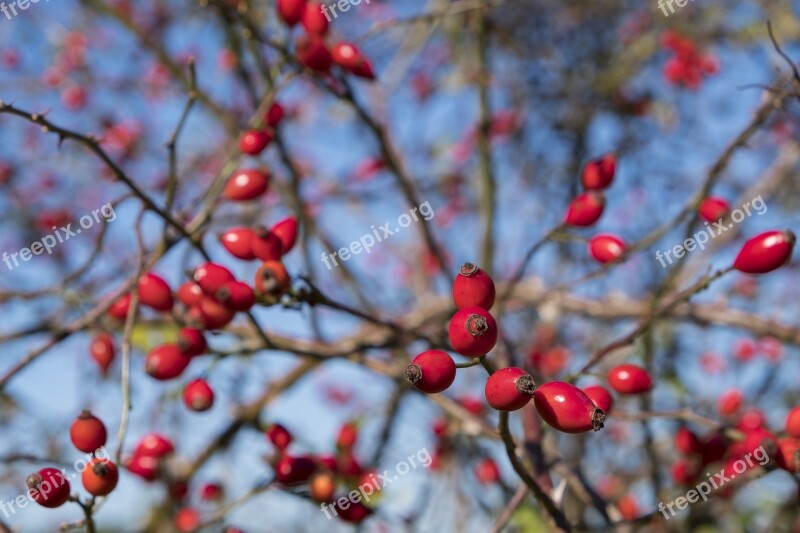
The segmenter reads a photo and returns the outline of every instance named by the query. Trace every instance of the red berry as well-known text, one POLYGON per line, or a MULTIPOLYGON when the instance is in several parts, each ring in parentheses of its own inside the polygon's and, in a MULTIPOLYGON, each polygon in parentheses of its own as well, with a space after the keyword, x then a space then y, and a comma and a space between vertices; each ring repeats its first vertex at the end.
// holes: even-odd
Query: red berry
POLYGON ((119 321, 125 321, 131 308, 132 298, 130 294, 124 294, 115 301, 108 310, 108 315, 119 321))
POLYGON ((800 438, 800 405, 799 407, 795 407, 788 413, 785 424, 785 429, 787 433, 791 436, 796 438, 800 438))
MULTIPOLYGON (((212 330, 221 329, 230 323, 234 318, 236 311, 228 307, 214 298, 206 296, 204 296, 199 307, 199 312, 202 322, 206 329, 212 330)), ((223 290, 222 286, 219 290, 223 290)))
MULTIPOLYGON (((212 296, 226 283, 235 279, 234 275, 225 267, 215 263, 209 262, 197 267, 194 271, 193 276, 194 280, 200 287, 205 294, 212 296)), ((203 302, 201 297, 198 302, 191 305, 197 305, 203 302)))
POLYGON ((82 472, 82 482, 85 489, 94 496, 105 496, 112 492, 118 483, 119 473, 116 465, 106 459, 94 458, 82 472))
POLYGON ((293 26, 298 23, 301 19, 305 10, 306 4, 306 0, 277 0, 277 6, 278 14, 283 21, 289 26, 293 26))
POLYGON ((223 246, 230 254, 239 259, 246 260, 254 260, 255 256, 252 249, 252 242, 254 238, 254 232, 248 228, 232 228, 227 230, 221 235, 220 240, 223 246))
POLYGON ((296 40, 296 54, 300 62, 307 67, 318 72, 328 72, 333 62, 332 55, 320 37, 304 35, 296 40))
POLYGON ((582 180, 583 184, 586 189, 607 189, 611 184, 615 175, 616 163, 616 158, 614 154, 609 154, 590 161, 585 165, 582 175, 582 180))
POLYGON ((369 79, 375 79, 373 70, 371 65, 358 48, 354 44, 346 42, 338 42, 332 48, 331 53, 334 62, 342 67, 346 70, 358 76, 369 79))
POLYGON ((675 448, 685 454, 690 455, 701 453, 704 446, 700 441, 696 434, 687 428, 682 427, 677 430, 675 437, 675 441, 674 439, 675 448))
POLYGON ((269 132, 262 130, 246 130, 243 134, 240 140, 240 149, 243 153, 254 156, 259 155, 269 144, 272 140, 272 136, 269 132))
POLYGON ((590 397, 594 404, 605 413, 610 413, 613 407, 614 400, 610 392, 604 387, 600 385, 592 385, 582 389, 585 394, 590 397))
POLYGON ((207 342, 201 330, 195 328, 185 327, 179 331, 177 344, 182 353, 189 357, 193 357, 201 355, 207 350, 207 342))
POLYGON ((184 403, 189 409, 198 412, 208 411, 212 407, 214 400, 214 392, 205 379, 195 379, 186 385, 183 392, 183 399, 184 403))
POLYGON ((751 409, 742 414, 736 425, 736 428, 746 432, 761 428, 763 428, 766 424, 766 420, 762 412, 756 409, 751 409))
POLYGON ((229 281, 217 292, 216 299, 229 309, 237 311, 247 311, 255 304, 255 295, 252 288, 245 283, 238 281, 229 281))
POLYGON ((158 380, 168 380, 179 376, 188 366, 192 358, 181 352, 177 344, 163 344, 151 350, 145 357, 145 370, 149 375, 158 380))
POLYGON ((575 197, 569 205, 564 219, 564 223, 572 226, 583 227, 591 226, 600 218, 604 210, 605 204, 605 199, 602 191, 590 190, 575 197))
POLYGON ((70 437, 73 444, 78 450, 88 453, 94 452, 106 444, 107 436, 107 432, 105 426, 101 420, 94 416, 87 410, 83 410, 79 416, 72 423, 70 429, 70 437))
POLYGON ((277 481, 285 485, 295 485, 307 482, 317 469, 317 464, 313 459, 307 456, 292 456, 284 455, 274 466, 276 482, 277 481))
POLYGON ((639 394, 650 390, 653 386, 652 380, 646 371, 640 367, 632 364, 622 364, 613 368, 609 371, 608 378, 609 385, 617 392, 621 394, 639 394))
POLYGON ((702 443, 700 452, 703 466, 721 460, 727 451, 728 447, 727 441, 721 435, 712 435, 702 443))
POLYGON ((679 460, 674 463, 670 469, 673 480, 679 485, 688 485, 692 484, 699 474, 699 471, 697 467, 684 460, 679 460))
POLYGON ((203 295, 203 292, 199 285, 193 281, 187 281, 180 286, 177 292, 177 297, 185 306, 190 307, 198 305, 202 299, 203 295))
POLYGON ((616 260, 624 254, 626 245, 622 239, 612 234, 598 234, 589 241, 589 249, 590 253, 595 260, 601 263, 608 263, 616 260))
POLYGON ((357 441, 359 432, 358 431, 358 426, 353 422, 346 422, 340 426, 336 441, 336 445, 337 449, 350 451, 355 445, 357 441))
POLYGON ((270 107, 267 113, 266 118, 266 122, 268 126, 273 128, 277 126, 282 120, 284 116, 284 110, 280 103, 274 102, 270 107))
POLYGON ((40 505, 46 508, 55 508, 64 504, 70 498, 70 486, 69 482, 62 472, 55 468, 46 467, 28 476, 26 482, 29 489, 29 493, 33 500, 40 505))
POLYGON ((584 392, 574 385, 564 382, 549 382, 537 387, 533 395, 536 408, 543 420, 555 429, 567 433, 580 433, 592 430, 597 431, 603 427, 605 419, 605 415, 584 392))
POLYGON ((139 278, 138 285, 138 290, 139 300, 142 304, 162 312, 167 312, 171 311, 174 304, 172 293, 168 284, 158 275, 151 273, 145 273, 139 278))
POLYGON ((793 473, 800 471, 800 441, 791 437, 785 437, 777 440, 777 453, 775 459, 776 464, 781 468, 793 473))
POLYGON ((721 416, 726 417, 731 416, 740 410, 744 400, 743 395, 739 390, 734 389, 724 392, 718 402, 718 410, 721 416))
POLYGON ((288 273, 281 261, 268 261, 263 263, 256 273, 255 278, 255 290, 258 297, 268 303, 276 303, 280 298, 284 294, 288 291, 291 282, 288 273))
POLYGON ((319 471, 312 476, 309 485, 309 491, 312 499, 320 503, 325 503, 332 502, 336 487, 336 479, 330 472, 324 471, 319 471))
POLYGON ((418 390, 430 394, 440 393, 450 387, 455 379, 456 373, 455 361, 446 352, 438 350, 428 350, 416 356, 405 372, 406 379, 414 385, 418 390))
POLYGON ((323 13, 321 4, 315 0, 310 0, 306 3, 301 22, 303 26, 310 35, 323 36, 327 33, 329 26, 329 22, 327 16, 323 13))
POLYGON ((465 356, 472 357, 481 357, 486 355, 496 344, 498 333, 496 322, 489 312, 479 307, 470 307, 459 310, 452 318, 449 324, 449 339, 455 351, 465 356))
POLYGON ((339 509, 339 517, 344 521, 349 523, 358 524, 370 516, 374 511, 362 503, 362 502, 351 501, 346 509, 343 507, 339 509))
POLYGON ((98 333, 92 340, 90 347, 90 354, 92 358, 97 364, 104 375, 107 372, 115 357, 115 351, 113 339, 108 333, 98 333))
POLYGON ((129 472, 147 481, 153 481, 157 478, 158 472, 158 459, 151 456, 135 454, 128 462, 126 466, 129 472))
POLYGON ((297 220, 293 217, 288 217, 276 223, 270 230, 273 233, 278 236, 282 244, 282 254, 285 255, 294 247, 296 240, 298 228, 297 220))
POLYGON ((460 268, 459 272, 454 281, 452 291, 455 304, 458 309, 463 309, 467 307, 479 307, 488 311, 493 306, 495 299, 495 286, 493 281, 488 274, 473 263, 467 262, 460 268))
POLYGON ((494 460, 490 458, 484 458, 475 466, 475 474, 480 484, 484 485, 496 483, 500 478, 499 468, 494 460))
POLYGON ((280 238, 269 230, 262 227, 257 227, 254 231, 254 237, 252 241, 252 249, 255 256, 262 261, 275 261, 279 260, 283 254, 282 242, 280 238))
POLYGON ((258 169, 244 169, 236 172, 231 175, 227 181, 223 191, 224 196, 230 200, 235 201, 246 201, 254 199, 262 195, 268 190, 269 184, 269 173, 258 169))
POLYGON ((274 423, 269 426, 266 431, 266 435, 270 441, 276 448, 282 452, 287 448, 292 441, 292 436, 288 429, 287 429, 281 424, 274 423))
POLYGON ((707 197, 699 204, 698 212, 701 218, 707 222, 712 223, 724 217, 730 210, 730 206, 724 199, 717 197, 707 197))
POLYGON ((174 446, 171 440, 158 433, 151 433, 142 437, 135 448, 134 456, 151 457, 157 459, 162 458, 174 452, 174 446))
POLYGON ((222 499, 224 495, 223 487, 217 483, 206 483, 201 487, 200 494, 200 499, 204 501, 218 501, 222 499))
POLYGON ((743 246, 735 260, 734 267, 741 272, 752 274, 763 274, 777 269, 790 260, 796 238, 793 232, 787 231, 768 231, 760 234, 748 240, 743 246))
POLYGON ((176 529, 181 533, 192 533, 198 530, 201 523, 200 514, 198 510, 190 507, 186 507, 181 509, 176 513, 175 522, 176 529))
POLYGON ((496 370, 488 379, 485 385, 485 397, 490 406, 500 411, 514 411, 522 408, 530 401, 535 389, 535 384, 530 374, 520 368, 513 367, 496 370))

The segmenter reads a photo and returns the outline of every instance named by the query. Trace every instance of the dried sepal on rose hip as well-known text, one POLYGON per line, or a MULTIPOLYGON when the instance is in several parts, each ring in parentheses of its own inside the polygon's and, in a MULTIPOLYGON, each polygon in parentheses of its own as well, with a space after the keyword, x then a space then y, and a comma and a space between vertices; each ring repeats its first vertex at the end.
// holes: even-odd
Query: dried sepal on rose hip
POLYGON ((258 299, 263 303, 270 305, 277 303, 280 299, 289 289, 291 284, 291 280, 285 267, 281 261, 265 261, 255 274, 255 292, 258 299))
POLYGON ((535 390, 535 382, 528 372, 518 367, 508 367, 496 371, 490 375, 485 385, 485 397, 490 406, 501 411, 513 411, 523 408, 531 399, 535 390))
POLYGON ((498 336, 498 330, 496 322, 490 313, 481 307, 469 307, 457 311, 450 321, 448 331, 450 342, 456 352, 467 357, 483 357, 495 346, 498 336))
POLYGON ((119 477, 119 473, 116 465, 107 459, 94 458, 84 470, 82 473, 82 482, 85 489, 94 496, 105 496, 112 492, 117 485, 119 477))
POLYGON ((467 261, 460 269, 453 283, 452 292, 455 305, 457 309, 463 309, 469 307, 479 307, 489 311, 493 305, 495 300, 495 286, 493 281, 488 274, 473 263, 467 261))
POLYGON ((535 405, 539 414, 545 422, 555 429, 567 433, 582 433, 592 430, 597 431, 603 427, 605 420, 605 413, 595 405, 591 398, 580 389, 572 384, 564 382, 549 382, 537 387, 533 395, 535 405))
POLYGON ((456 378, 456 368, 455 363, 448 353, 440 350, 428 350, 416 356, 405 372, 406 379, 420 391, 430 394, 440 393, 450 387, 456 378))

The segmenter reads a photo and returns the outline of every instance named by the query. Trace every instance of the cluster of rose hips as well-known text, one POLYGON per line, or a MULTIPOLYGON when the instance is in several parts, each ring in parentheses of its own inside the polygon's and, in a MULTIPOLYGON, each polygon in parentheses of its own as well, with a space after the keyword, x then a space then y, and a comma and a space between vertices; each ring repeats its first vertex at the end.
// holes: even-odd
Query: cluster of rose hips
MULTIPOLYGON (((336 500, 335 495, 338 487, 357 488, 371 483, 376 493, 381 487, 375 483, 374 471, 363 468, 353 452, 358 438, 358 426, 353 422, 346 422, 340 427, 336 442, 336 455, 297 455, 288 453, 288 449, 293 440, 291 432, 281 424, 275 423, 268 426, 266 430, 267 437, 277 451, 272 459, 275 481, 286 487, 307 486, 310 498, 321 504, 330 504, 336 500)), ((351 501, 347 506, 336 507, 336 516, 348 523, 359 523, 372 514, 373 510, 362 502, 351 501)))
MULTIPOLYGON (((269 228, 263 227, 250 228, 238 227, 229 229, 220 236, 221 245, 235 258, 246 261, 257 260, 262 262, 255 275, 253 286, 237 279, 229 269, 219 263, 207 262, 194 269, 191 275, 192 279, 182 284, 176 292, 177 299, 185 308, 185 313, 175 315, 186 325, 179 332, 177 341, 160 345, 149 351, 145 358, 145 371, 157 380, 169 380, 180 376, 194 358, 206 353, 207 347, 204 331, 221 329, 233 320, 237 312, 248 312, 254 304, 273 305, 289 290, 291 279, 281 259, 294 247, 298 227, 295 217, 287 217, 269 228)), ((262 170, 244 169, 233 173, 226 183, 223 193, 228 200, 238 202, 254 200, 268 191, 269 175, 262 170)), ((147 272, 138 281, 137 290, 139 303, 161 313, 172 313, 175 306, 175 299, 168 283, 154 272, 147 272)), ((214 400, 213 390, 205 379, 197 378, 186 385, 183 396, 184 402, 189 409, 196 411, 210 410, 214 400)), ((114 343, 110 334, 103 332, 95 335, 89 351, 103 373, 107 372, 115 356, 114 343)), ((132 294, 125 294, 114 302, 108 310, 108 315, 116 321, 125 321, 131 308, 132 294)))
MULTIPOLYGON (((771 459, 774 465, 792 474, 800 473, 800 407, 793 408, 787 415, 782 434, 776 434, 766 428, 767 420, 757 408, 741 412, 742 403, 741 398, 737 401, 732 394, 721 402, 721 410, 724 417, 730 420, 730 424, 712 432, 707 437, 701 437, 686 427, 679 428, 675 436, 674 445, 680 453, 679 459, 671 466, 671 474, 676 484, 688 486, 697 482, 710 464, 720 461, 724 462, 724 476, 731 480, 751 469, 764 465, 767 459, 771 459), (740 434, 734 438, 729 438, 728 429, 740 434)), ((723 495, 730 495, 732 492, 730 487, 723 491, 723 495)))
POLYGON ((663 32, 661 40, 663 47, 671 52, 672 56, 664 66, 664 76, 672 85, 681 86, 691 89, 696 89, 700 87, 703 77, 715 74, 719 69, 719 63, 713 56, 700 52, 694 42, 670 30, 663 32))
MULTIPOLYGON (((564 225, 576 227, 588 227, 596 223, 602 215, 605 205, 605 198, 602 191, 610 186, 615 175, 616 161, 614 154, 608 154, 590 161, 584 167, 582 173, 582 183, 586 191, 572 200, 567 209, 564 219, 564 225)), ((760 274, 769 272, 778 268, 790 260, 796 236, 789 230, 781 231, 771 230, 752 237, 742 247, 732 267, 741 272, 752 274, 760 274)), ((602 233, 589 239, 589 253, 599 263, 609 263, 620 260, 626 252, 626 242, 617 235, 602 233)), ((703 199, 698 206, 698 215, 708 223, 717 222, 730 212, 730 206, 725 200, 719 197, 710 196, 703 199)))
MULTIPOLYGON (((94 497, 106 496, 114 490, 118 482, 119 473, 115 464, 106 458, 99 458, 94 454, 106 444, 107 432, 104 423, 89 411, 84 409, 71 425, 70 430, 70 437, 73 444, 80 451, 92 454, 92 458, 81 473, 81 480, 86 491, 94 497)), ((46 508, 56 508, 62 505, 70 499, 70 483, 63 472, 51 467, 45 467, 27 477, 27 484, 31 496, 35 502, 46 508)))
POLYGON ((295 42, 295 54, 300 63, 314 71, 325 74, 329 73, 333 65, 337 65, 346 72, 369 80, 375 79, 374 69, 369 61, 354 44, 347 42, 338 42, 329 47, 324 40, 329 28, 329 21, 323 11, 321 3, 315 0, 278 0, 277 5, 278 15, 285 24, 291 28, 300 23, 305 31, 295 42))
MULTIPOLYGON (((485 385, 484 393, 489 406, 501 411, 514 411, 522 408, 532 399, 542 419, 557 430, 569 433, 576 433, 601 429, 606 414, 586 392, 569 383, 554 381, 536 387, 532 376, 520 367, 508 367, 497 370, 490 375, 485 385)), ((497 324, 488 310, 495 304, 495 285, 489 275, 474 264, 466 263, 461 268, 453 284, 453 299, 458 310, 449 323, 449 337, 453 350, 467 357, 484 358, 495 345, 498 335, 497 324)), ((442 350, 428 350, 418 355, 407 368, 406 377, 418 390, 431 394, 445 391, 455 380, 457 366, 451 356, 442 350)), ((612 371, 609 380, 610 384, 621 393, 634 394, 650 389, 653 385, 645 371, 631 365, 623 365, 612 371)), ((596 387, 591 390, 605 408, 611 409, 610 395, 602 388, 596 387)))

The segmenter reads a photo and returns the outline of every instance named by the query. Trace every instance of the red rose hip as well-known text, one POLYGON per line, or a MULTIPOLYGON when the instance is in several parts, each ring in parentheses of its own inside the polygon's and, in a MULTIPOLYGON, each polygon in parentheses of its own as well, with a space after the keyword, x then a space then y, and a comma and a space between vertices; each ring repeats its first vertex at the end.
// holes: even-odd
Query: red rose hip
POLYGON ((440 393, 450 387, 455 379, 456 373, 455 363, 448 353, 440 350, 428 350, 416 356, 405 372, 406 379, 414 385, 418 390, 430 394, 440 393))
POLYGON ((530 374, 521 368, 513 367, 496 370, 488 379, 485 385, 485 397, 490 406, 501 411, 514 411, 522 408, 530 401, 535 389, 535 384, 530 374))
POLYGON ((580 433, 592 430, 597 431, 603 427, 605 419, 605 413, 595 405, 591 398, 576 386, 565 382, 549 382, 537 387, 533 395, 534 401, 538 412, 545 422, 557 430, 567 433, 580 433))
POLYGON ((790 260, 796 239, 795 234, 791 230, 779 231, 772 230, 762 233, 748 240, 743 246, 734 262, 734 268, 742 272, 752 274, 761 274, 770 272, 782 266, 790 260))
POLYGON ((188 366, 191 360, 191 357, 183 353, 179 348, 177 344, 163 344, 152 349, 145 357, 145 370, 149 375, 158 380, 168 380, 179 376, 188 366))
POLYGON ((282 246, 282 254, 285 255, 294 247, 296 240, 298 229, 298 223, 295 217, 288 217, 276 223, 270 230, 273 233, 280 239, 282 246))
POLYGON ((105 496, 112 492, 118 483, 119 473, 116 465, 106 459, 94 458, 82 473, 82 482, 85 489, 94 496, 105 496))
POLYGON ((272 135, 266 131, 258 130, 247 130, 242 136, 240 140, 240 148, 241 152, 249 155, 256 156, 260 154, 268 145, 272 140, 272 135))
POLYGON ((78 450, 88 453, 92 453, 106 444, 107 436, 107 432, 105 426, 102 421, 87 410, 83 410, 79 416, 72 423, 70 429, 70 437, 73 444, 78 450))
POLYGON ((496 322, 489 312, 479 307, 469 307, 460 310, 453 316, 449 324, 449 339, 455 351, 465 356, 472 357, 481 357, 486 355, 496 344, 498 333, 496 322))
POLYGON ((800 438, 800 406, 795 407, 788 413, 785 424, 785 429, 787 433, 791 436, 796 438, 800 438))
POLYGON ((605 199, 602 191, 591 190, 581 194, 572 200, 569 205, 564 219, 564 223, 571 226, 582 227, 587 227, 593 225, 601 216, 604 210, 605 204, 605 199))
POLYGON ((613 407, 614 400, 610 392, 604 387, 600 385, 593 385, 582 388, 583 392, 593 401, 593 403, 605 413, 610 413, 613 407))
POLYGON ((189 409, 198 412, 208 411, 213 405, 214 399, 214 392, 206 380, 202 379, 195 379, 187 384, 183 392, 183 399, 184 403, 189 409))
POLYGON ((582 173, 582 180, 583 184, 586 189, 605 189, 611 185, 615 174, 616 166, 616 158, 613 154, 609 154, 590 161, 585 166, 582 173))
POLYGON ((601 263, 608 263, 616 260, 624 254, 626 246, 624 241, 620 238, 611 234, 600 234, 589 240, 589 250, 592 257, 597 261, 601 263))
POLYGON ((608 378, 609 385, 617 392, 621 394, 639 394, 650 390, 653 386, 652 380, 647 372, 641 367, 631 364, 622 364, 613 368, 609 371, 608 378))
POLYGON ((174 304, 172 293, 170 287, 163 278, 153 273, 145 273, 140 278, 138 282, 138 290, 139 300, 142 304, 158 311, 165 312, 171 311, 174 304))
POLYGON ((224 188, 223 193, 226 198, 233 201, 246 201, 254 199, 262 195, 268 190, 269 182, 269 174, 264 171, 257 169, 244 169, 236 172, 228 179, 224 188))
POLYGON ((29 493, 33 500, 40 505, 46 508, 56 508, 64 504, 70 498, 70 484, 62 472, 55 468, 46 467, 28 476, 26 483, 29 489, 29 493))
POLYGON ((495 299, 495 286, 493 281, 488 274, 473 263, 467 262, 460 268, 459 272, 454 281, 452 291, 455 304, 458 309, 463 309, 469 307, 479 307, 488 311, 493 306, 495 299))
POLYGON ((702 200, 698 208, 698 212, 701 218, 707 222, 712 223, 724 217, 730 210, 729 204, 723 199, 719 197, 713 197, 709 196, 702 200))

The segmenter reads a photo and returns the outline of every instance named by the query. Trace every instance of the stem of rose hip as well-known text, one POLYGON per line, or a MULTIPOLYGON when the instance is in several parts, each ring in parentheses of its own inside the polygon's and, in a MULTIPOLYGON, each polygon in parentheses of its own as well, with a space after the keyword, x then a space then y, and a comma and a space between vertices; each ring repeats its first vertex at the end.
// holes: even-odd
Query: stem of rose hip
POLYGON ((463 363, 459 363, 455 364, 456 368, 467 368, 471 367, 476 366, 482 363, 482 360, 485 358, 480 357, 476 357, 468 361, 463 363))

